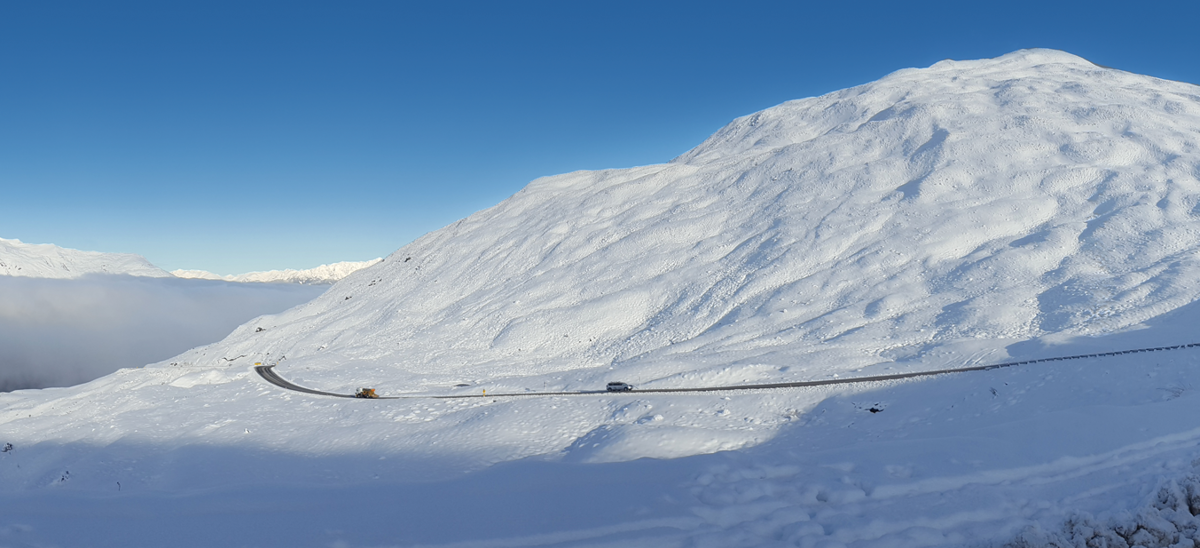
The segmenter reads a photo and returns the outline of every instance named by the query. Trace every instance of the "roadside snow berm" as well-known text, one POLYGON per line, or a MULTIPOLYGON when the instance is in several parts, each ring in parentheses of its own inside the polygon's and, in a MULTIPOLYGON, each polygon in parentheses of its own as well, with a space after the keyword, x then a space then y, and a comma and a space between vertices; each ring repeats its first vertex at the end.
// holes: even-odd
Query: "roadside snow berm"
POLYGON ((362 398, 375 399, 379 398, 374 388, 360 388, 355 394, 355 398, 362 398))

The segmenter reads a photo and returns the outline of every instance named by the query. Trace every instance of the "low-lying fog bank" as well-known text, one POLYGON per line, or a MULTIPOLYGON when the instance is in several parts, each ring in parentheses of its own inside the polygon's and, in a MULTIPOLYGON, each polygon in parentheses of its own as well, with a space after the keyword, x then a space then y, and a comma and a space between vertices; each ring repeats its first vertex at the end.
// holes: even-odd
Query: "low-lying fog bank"
POLYGON ((125 367, 136 367, 166 359, 192 347, 220 340, 237 326, 257 316, 277 313, 315 298, 330 286, 320 285, 262 284, 202 280, 104 275, 95 275, 71 280, 0 277, 0 391, 81 384, 125 367))

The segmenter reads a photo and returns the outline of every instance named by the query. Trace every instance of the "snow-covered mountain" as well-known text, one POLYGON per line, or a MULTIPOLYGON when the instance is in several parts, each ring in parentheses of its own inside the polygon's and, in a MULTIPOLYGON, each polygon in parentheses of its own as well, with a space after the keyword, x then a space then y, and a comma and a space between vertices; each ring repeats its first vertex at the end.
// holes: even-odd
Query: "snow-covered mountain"
MULTIPOLYGON (((820 379, 1198 342, 1200 265, 1200 87, 1098 67, 1065 52, 1027 49, 992 60, 946 62, 897 72, 871 84, 783 104, 734 121, 694 149, 667 164, 545 177, 498 205, 425 236, 297 308, 248 322, 221 342, 70 389, 0 395, 0 432, 16 446, 0 464, 1 510, 49 529, 52 522, 18 503, 23 492, 80 520, 103 490, 130 489, 138 497, 103 499, 135 525, 141 520, 203 530, 185 517, 255 507, 238 542, 255 544, 255 531, 285 531, 299 542, 405 545, 886 546, 982 546, 1022 536, 1026 546, 1107 535, 1147 546, 1177 546, 1200 529, 1188 506, 1199 461, 1200 352, 1193 348, 1039 364, 913 381, 760 392, 494 397, 495 393, 597 389, 612 379, 643 389, 820 379), (385 395, 479 395, 472 399, 353 400, 282 391, 253 374, 254 363, 275 363, 278 374, 306 387, 344 393, 369 385, 385 395), (406 519, 362 521, 383 507, 406 519), (323 500, 324 509, 293 500, 323 500)), ((69 544, 73 536, 45 533, 43 540, 69 544)))
POLYGON ((90 274, 119 274, 148 277, 171 277, 170 273, 156 267, 140 255, 120 253, 109 253, 86 251, 63 248, 50 244, 29 244, 13 239, 0 239, 0 275, 40 278, 70 279, 90 274))
POLYGON ((349 261, 323 265, 311 269, 297 270, 291 269, 253 272, 237 275, 227 275, 223 276, 202 270, 177 270, 169 272, 176 277, 230 281, 231 282, 260 283, 332 284, 357 271, 382 261, 382 258, 373 260, 353 262, 349 261))
POLYGON ((709 377, 733 364, 750 368, 738 378, 806 377, 812 371, 778 369, 820 357, 842 370, 913 357, 941 345, 987 340, 1002 344, 1050 334, 1099 335, 1120 330, 1196 300, 1200 290, 1200 219, 1196 216, 1199 114, 1196 87, 1100 68, 1078 57, 1051 51, 1026 51, 990 61, 940 63, 929 69, 900 71, 869 85, 788 103, 736 120, 700 146, 668 164, 597 172, 581 172, 540 179, 506 201, 407 245, 375 267, 351 276, 312 304, 271 319, 269 334, 257 334, 249 325, 215 347, 181 357, 197 365, 216 365, 216 354, 272 353, 332 370, 344 367, 326 355, 383 362, 400 384, 413 388, 409 373, 436 385, 450 378, 560 372, 614 365, 638 383, 668 386, 709 377))

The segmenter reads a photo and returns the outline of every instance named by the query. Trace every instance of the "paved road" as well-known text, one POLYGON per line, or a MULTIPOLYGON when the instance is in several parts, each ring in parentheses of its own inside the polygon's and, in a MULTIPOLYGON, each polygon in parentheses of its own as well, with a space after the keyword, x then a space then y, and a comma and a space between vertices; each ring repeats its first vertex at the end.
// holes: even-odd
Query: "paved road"
POLYGON ((326 392, 307 388, 296 385, 280 377, 273 369, 275 365, 268 365, 266 366, 255 366, 255 370, 259 375, 272 384, 289 390, 318 395, 348 398, 355 398, 355 395, 348 395, 326 392))
MULTIPOLYGON (((733 385, 707 387, 638 389, 636 393, 688 393, 795 388, 884 381, 987 370, 1038 363, 1113 356, 1136 353, 1177 350, 1200 347, 1199 343, 1171 346, 1125 350, 1119 351, 1018 361, 990 365, 872 376, 839 378, 819 380, 776 383, 733 385)), ((590 391, 500 393, 488 394, 382 396, 378 399, 413 399, 417 398, 444 399, 551 396, 570 396, 604 394, 609 393, 602 390, 590 391)), ((280 377, 273 369, 273 365, 255 366, 256 372, 270 383, 286 389, 311 394, 354 399, 355 395, 326 392, 298 386, 280 377)))

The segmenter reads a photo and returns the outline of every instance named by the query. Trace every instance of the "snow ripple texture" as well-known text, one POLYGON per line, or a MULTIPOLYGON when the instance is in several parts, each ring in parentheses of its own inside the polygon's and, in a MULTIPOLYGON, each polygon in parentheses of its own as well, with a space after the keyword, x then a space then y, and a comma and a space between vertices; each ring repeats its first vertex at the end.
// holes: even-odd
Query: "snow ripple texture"
POLYGON ((350 277, 313 304, 273 318, 265 335, 247 326, 195 363, 213 364, 222 356, 269 352, 296 360, 333 350, 349 359, 381 360, 400 374, 527 375, 614 364, 637 383, 725 364, 784 366, 810 360, 836 361, 848 368, 906 358, 955 341, 1028 339, 1049 334, 1098 335, 1117 331, 1195 300, 1200 289, 1200 87, 1105 69, 1060 51, 1026 50, 993 60, 939 63, 928 69, 899 71, 871 84, 784 104, 734 121, 705 142, 669 164, 541 178, 505 202, 417 240, 378 265, 350 277))

